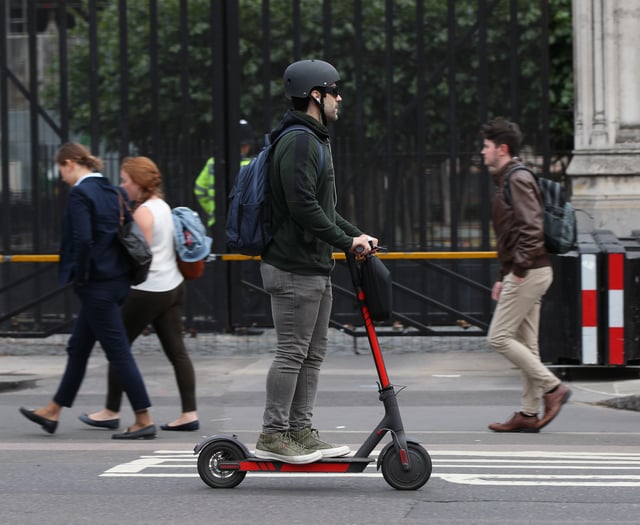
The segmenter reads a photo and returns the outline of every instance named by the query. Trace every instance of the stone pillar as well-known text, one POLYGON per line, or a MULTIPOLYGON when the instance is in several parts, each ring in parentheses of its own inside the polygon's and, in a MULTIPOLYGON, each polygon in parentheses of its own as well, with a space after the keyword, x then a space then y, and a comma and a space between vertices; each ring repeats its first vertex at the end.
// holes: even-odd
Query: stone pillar
POLYGON ((640 229, 640 0, 573 0, 574 74, 575 96, 575 151, 567 172, 571 179, 573 205, 590 213, 592 219, 581 213, 577 214, 579 230, 609 229, 619 237, 629 236, 632 229, 640 229))

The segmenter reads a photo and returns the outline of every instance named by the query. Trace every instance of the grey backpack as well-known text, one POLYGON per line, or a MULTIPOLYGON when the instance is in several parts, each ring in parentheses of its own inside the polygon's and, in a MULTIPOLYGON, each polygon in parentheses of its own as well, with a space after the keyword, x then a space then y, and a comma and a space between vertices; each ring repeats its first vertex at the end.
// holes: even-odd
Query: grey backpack
POLYGON ((575 211, 571 203, 566 199, 564 190, 558 182, 538 176, 532 171, 524 166, 519 164, 510 169, 505 175, 504 180, 503 192, 505 200, 508 205, 512 204, 509 182, 510 174, 519 169, 529 172, 536 180, 542 197, 544 224, 544 230, 545 246, 548 252, 554 254, 565 254, 575 246, 577 234, 575 211))

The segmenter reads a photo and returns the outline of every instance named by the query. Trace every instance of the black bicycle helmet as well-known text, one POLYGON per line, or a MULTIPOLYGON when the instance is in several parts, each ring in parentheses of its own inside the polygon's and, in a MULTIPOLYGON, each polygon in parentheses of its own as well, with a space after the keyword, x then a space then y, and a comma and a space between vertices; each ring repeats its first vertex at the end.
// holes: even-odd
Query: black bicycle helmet
POLYGON ((283 77, 285 89, 285 96, 292 97, 305 98, 310 96, 310 92, 316 87, 325 88, 340 80, 340 76, 334 66, 325 61, 312 59, 298 61, 291 64, 286 69, 283 77))

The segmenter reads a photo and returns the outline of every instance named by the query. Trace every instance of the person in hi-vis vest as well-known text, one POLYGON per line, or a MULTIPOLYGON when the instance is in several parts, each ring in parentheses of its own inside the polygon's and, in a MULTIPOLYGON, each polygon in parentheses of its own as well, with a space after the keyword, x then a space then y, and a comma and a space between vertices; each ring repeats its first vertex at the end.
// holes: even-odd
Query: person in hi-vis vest
MULTIPOLYGON (((206 224, 209 229, 215 224, 215 210, 216 206, 215 199, 215 160, 212 156, 207 161, 195 181, 194 192, 200 206, 206 215, 206 224)), ((253 140, 253 130, 246 120, 242 119, 239 121, 240 139, 240 153, 241 157, 240 166, 244 166, 250 162, 250 156, 253 140)))

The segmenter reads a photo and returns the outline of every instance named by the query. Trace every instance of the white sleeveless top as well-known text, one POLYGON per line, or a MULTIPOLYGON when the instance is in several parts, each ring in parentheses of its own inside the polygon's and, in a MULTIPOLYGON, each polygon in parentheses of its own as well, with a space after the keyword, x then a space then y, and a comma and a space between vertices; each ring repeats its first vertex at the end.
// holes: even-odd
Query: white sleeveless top
POLYGON ((153 256, 148 277, 143 283, 131 287, 133 289, 154 292, 163 292, 173 290, 184 280, 177 266, 174 235, 174 227, 171 209, 165 201, 158 198, 148 200, 140 205, 148 208, 153 216, 152 238, 151 249, 153 256))

